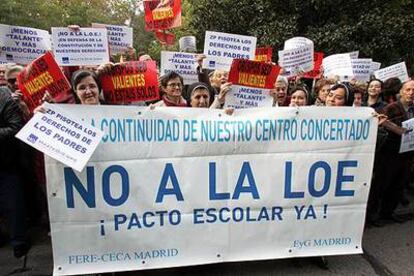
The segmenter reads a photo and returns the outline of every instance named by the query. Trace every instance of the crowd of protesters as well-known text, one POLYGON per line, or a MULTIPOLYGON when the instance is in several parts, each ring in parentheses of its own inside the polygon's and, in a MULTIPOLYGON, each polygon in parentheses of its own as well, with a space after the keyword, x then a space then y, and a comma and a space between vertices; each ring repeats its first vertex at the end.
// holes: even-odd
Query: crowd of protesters
MULTIPOLYGON (((412 179, 412 153, 399 154, 402 133, 410 130, 402 128, 402 122, 414 117, 413 103, 414 99, 414 79, 403 83, 397 78, 388 79, 384 82, 373 78, 367 83, 350 81, 341 83, 336 79, 327 79, 322 77, 316 81, 298 76, 289 79, 282 74, 278 76, 271 93, 274 108, 293 106, 314 106, 318 108, 342 106, 355 107, 354 112, 358 112, 358 107, 363 106, 371 107, 377 112, 380 123, 376 148, 374 170, 367 211, 367 224, 381 226, 390 221, 401 223, 405 220, 396 214, 395 210, 399 204, 408 204, 408 193, 413 192, 412 179)), ((25 68, 14 64, 0 65, 0 225, 0 247, 10 241, 14 250, 14 256, 18 258, 28 253, 30 245, 27 233, 30 226, 42 224, 47 226, 47 209, 46 205, 44 163, 42 154, 18 141, 14 136, 32 116, 22 98, 22 94, 19 90, 17 75, 25 68)), ((232 84, 227 81, 228 72, 218 70, 210 71, 202 68, 203 55, 197 55, 197 70, 199 81, 189 85, 184 85, 182 77, 174 71, 159 77, 161 97, 158 101, 144 104, 152 108, 162 107, 223 108, 227 94, 231 89, 232 84)), ((82 68, 66 67, 62 69, 72 85, 72 92, 53 99, 46 93, 43 101, 60 103, 94 105, 105 104, 99 79, 99 75, 110 69, 113 64, 105 64, 95 68, 82 68)), ((135 59, 144 61, 152 58, 146 54, 141 54, 135 59)), ((43 112, 44 108, 40 105, 36 111, 43 112)), ((226 110, 230 115, 233 110, 226 110)))

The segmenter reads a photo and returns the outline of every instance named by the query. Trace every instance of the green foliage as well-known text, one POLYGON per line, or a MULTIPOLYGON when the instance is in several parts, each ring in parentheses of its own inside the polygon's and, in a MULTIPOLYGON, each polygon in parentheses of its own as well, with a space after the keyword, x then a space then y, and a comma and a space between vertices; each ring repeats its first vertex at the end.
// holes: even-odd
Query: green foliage
POLYGON ((233 1, 227 0, 190 0, 194 10, 189 26, 196 31, 199 46, 203 45, 205 31, 207 30, 249 35, 255 35, 258 39, 258 45, 272 45, 275 53, 283 48, 284 40, 296 36, 306 36, 314 41, 316 50, 325 52, 326 55, 359 50, 361 57, 372 57, 375 61, 382 62, 383 67, 400 61, 405 60, 410 71, 414 73, 414 23, 414 1, 406 0, 381 1, 377 0, 366 1, 348 0, 307 0, 295 0, 291 1, 271 0, 248 1, 244 0, 233 1))

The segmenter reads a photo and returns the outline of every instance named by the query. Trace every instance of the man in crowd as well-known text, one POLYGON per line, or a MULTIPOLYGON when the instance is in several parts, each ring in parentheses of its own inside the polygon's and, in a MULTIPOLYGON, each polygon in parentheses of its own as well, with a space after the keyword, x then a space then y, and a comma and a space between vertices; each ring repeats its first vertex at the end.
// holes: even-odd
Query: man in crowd
POLYGON ((19 258, 27 254, 30 246, 25 237, 26 233, 25 216, 22 183, 17 170, 21 169, 20 162, 21 161, 19 144, 18 140, 14 137, 22 126, 23 121, 19 107, 10 94, 7 88, 0 88, 0 151, 2 154, 0 161, 0 215, 5 218, 10 228, 10 233, 11 243, 13 247, 15 257, 19 258))

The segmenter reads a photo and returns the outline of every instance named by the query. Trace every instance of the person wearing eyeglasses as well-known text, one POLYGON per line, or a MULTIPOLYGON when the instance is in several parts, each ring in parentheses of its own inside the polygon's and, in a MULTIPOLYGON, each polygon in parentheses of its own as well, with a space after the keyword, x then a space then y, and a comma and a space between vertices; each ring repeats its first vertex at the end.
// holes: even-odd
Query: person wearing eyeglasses
POLYGON ((182 96, 183 86, 183 79, 180 75, 173 71, 172 71, 161 77, 160 82, 161 89, 162 95, 162 99, 151 106, 156 107, 168 106, 177 107, 187 107, 187 102, 182 96))

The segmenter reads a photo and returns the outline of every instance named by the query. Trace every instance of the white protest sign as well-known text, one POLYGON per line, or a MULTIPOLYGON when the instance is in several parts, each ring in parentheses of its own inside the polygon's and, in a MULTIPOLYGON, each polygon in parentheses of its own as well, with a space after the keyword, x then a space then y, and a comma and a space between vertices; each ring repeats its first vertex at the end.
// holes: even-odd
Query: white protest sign
POLYGON ((324 71, 324 76, 327 77, 332 77, 337 76, 350 78, 353 74, 353 70, 351 58, 349 54, 335 54, 327 57, 323 59, 323 63, 322 63, 324 71))
POLYGON ((73 31, 68 28, 52 28, 52 36, 53 52, 56 60, 59 65, 63 66, 100 65, 109 62, 109 54, 107 34, 107 30, 102 28, 82 28, 78 31, 73 31))
POLYGON ((359 55, 359 50, 357 51, 355 51, 347 53, 348 54, 350 55, 351 59, 358 59, 359 55))
POLYGON ((179 48, 181 52, 195 52, 197 51, 196 44, 196 40, 195 36, 184 36, 179 39, 179 48))
POLYGON ((373 71, 375 71, 379 70, 381 66, 381 63, 379 62, 374 62, 374 60, 371 64, 371 69, 370 67, 371 75, 375 72, 373 71))
POLYGON ((407 71, 407 68, 405 62, 400 62, 402 63, 395 64, 391 66, 378 70, 374 72, 375 77, 383 82, 390 78, 396 77, 400 79, 403 82, 407 81, 409 78, 407 71))
POLYGON ((46 113, 36 113, 33 117, 16 135, 16 137, 31 146, 51 157, 81 172, 84 167, 100 142, 103 134, 103 132, 87 123, 85 123, 68 113, 58 105, 45 104, 46 113))
POLYGON ((227 108, 232 108, 237 109, 259 107, 272 107, 273 103, 273 98, 270 94, 268 89, 255 88, 251 87, 236 85, 232 85, 231 90, 227 93, 225 102, 224 107, 227 108))
POLYGON ((412 151, 414 150, 414 118, 412 119, 407 120, 403 122, 402 123, 402 127, 407 129, 410 131, 409 132, 402 134, 400 149, 400 151, 398 152, 402 153, 412 151))
POLYGON ((71 275, 160 268, 227 262, 311 256, 324 256, 362 253, 362 244, 367 199, 369 194, 378 125, 371 108, 362 107, 355 113, 352 108, 261 108, 237 110, 230 116, 219 110, 168 107, 155 109, 120 106, 61 105, 67 113, 82 114, 84 121, 92 123, 104 132, 102 142, 90 159, 85 170, 79 173, 50 158, 45 159, 55 275, 71 275))
POLYGON ((184 84, 191 84, 198 81, 198 75, 196 70, 197 64, 196 58, 195 54, 187 53, 177 52, 161 51, 161 76, 173 71, 179 74, 183 77, 184 84))
POLYGON ((229 71, 233 59, 237 58, 240 59, 246 59, 255 60, 255 54, 257 39, 256 37, 246 36, 240 35, 206 31, 204 49, 204 53, 207 57, 203 63, 203 68, 224 70, 225 71, 229 71))
POLYGON ((303 37, 294 37, 290 39, 289 39, 284 42, 284 50, 288 50, 292 49, 299 48, 310 45, 312 45, 312 49, 313 47, 313 41, 307 38, 303 37))
POLYGON ((290 49, 288 50, 278 51, 279 59, 279 65, 285 70, 283 75, 290 77, 296 75, 301 72, 307 72, 312 70, 314 66, 314 55, 313 42, 312 44, 303 46, 299 48, 290 49))
POLYGON ((51 49, 51 44, 49 32, 45 30, 36 29, 32 28, 6 25, 0 24, 0 62, 5 63, 11 63, 28 64, 51 49))
POLYGON ((106 28, 110 51, 111 54, 118 54, 123 53, 128 50, 128 47, 132 47, 133 43, 133 30, 131 27, 116 25, 111 25, 95 23, 92 23, 92 28, 106 28))
POLYGON ((369 81, 371 73, 372 59, 367 58, 365 59, 360 58, 362 59, 351 59, 353 71, 353 76, 352 78, 358 81, 365 81, 365 82, 369 81))

